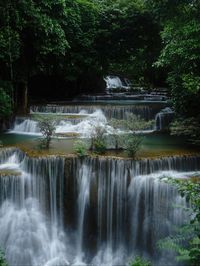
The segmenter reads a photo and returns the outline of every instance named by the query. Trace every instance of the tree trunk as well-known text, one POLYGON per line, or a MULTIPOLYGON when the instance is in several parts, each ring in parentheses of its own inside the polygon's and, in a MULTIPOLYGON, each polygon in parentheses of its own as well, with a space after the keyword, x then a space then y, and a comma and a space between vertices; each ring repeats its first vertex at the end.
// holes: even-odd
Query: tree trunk
POLYGON ((19 87, 17 95, 18 100, 17 103, 18 101, 17 111, 22 114, 25 115, 28 113, 28 82, 25 82, 21 83, 21 87, 20 85, 19 87))
POLYGON ((28 112, 28 85, 26 81, 24 88, 24 105, 23 110, 25 114, 28 112))

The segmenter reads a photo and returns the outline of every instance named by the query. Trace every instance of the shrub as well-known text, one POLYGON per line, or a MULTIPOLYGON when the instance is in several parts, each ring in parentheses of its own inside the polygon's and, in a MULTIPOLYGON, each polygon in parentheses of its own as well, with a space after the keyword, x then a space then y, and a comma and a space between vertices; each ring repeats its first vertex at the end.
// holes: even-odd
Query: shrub
POLYGON ((135 114, 128 113, 127 116, 127 120, 119 120, 113 119, 109 122, 113 128, 113 132, 112 136, 114 139, 115 145, 115 149, 119 149, 120 147, 126 150, 129 156, 133 158, 135 157, 136 153, 140 150, 143 139, 143 137, 142 136, 137 134, 136 132, 139 131, 151 129, 154 124, 154 121, 146 121, 138 116, 134 115, 135 114), (125 131, 128 133, 121 135, 120 136, 117 130, 118 129, 120 129, 125 131))
MULTIPOLYGON (((158 247, 161 249, 174 251, 176 254, 176 260, 181 261, 187 265, 195 266, 199 265, 200 257, 200 183, 198 179, 189 180, 187 179, 177 179, 169 178, 164 181, 175 186, 182 197, 186 197, 186 198, 190 203, 188 208, 182 207, 187 213, 188 217, 190 217, 190 221, 175 229, 174 235, 170 235, 164 239, 161 239, 158 243, 158 247)), ((182 206, 178 206, 179 209, 182 206)))
POLYGON ((118 130, 121 126, 122 124, 122 120, 112 119, 111 121, 110 119, 110 124, 113 130, 112 131, 112 138, 114 141, 114 145, 116 150, 118 150, 122 145, 123 140, 123 136, 119 134, 118 130))
POLYGON ((34 116, 34 119, 38 122, 38 126, 43 136, 42 146, 47 149, 49 149, 51 141, 56 129, 56 125, 59 117, 53 116, 47 115, 49 116, 34 116))
POLYGON ((128 154, 128 156, 132 157, 133 158, 135 157, 136 153, 140 150, 143 139, 143 137, 137 135, 131 134, 133 135, 127 135, 125 139, 125 143, 124 146, 128 154))
POLYGON ((0 250, 0 266, 8 266, 8 262, 7 264, 4 253, 0 250))
POLYGON ((151 263, 149 261, 145 260, 142 258, 138 256, 136 256, 133 262, 130 263, 130 266, 151 266, 151 263))
POLYGON ((78 156, 81 157, 85 157, 87 154, 87 145, 84 141, 80 140, 79 140, 77 141, 76 141, 74 145, 74 149, 78 156))
POLYGON ((135 131, 139 131, 152 129, 153 126, 155 122, 156 121, 152 120, 146 121, 139 116, 135 115, 131 113, 128 113, 127 116, 127 120, 123 120, 122 123, 122 124, 126 130, 129 130, 133 132, 135 131))
POLYGON ((98 125, 94 127, 91 137, 91 150, 93 150, 97 153, 100 154, 104 154, 106 150, 107 146, 106 145, 106 141, 105 137, 106 131, 104 127, 100 125, 98 125))
POLYGON ((172 123, 170 128, 171 132, 172 135, 181 136, 185 136, 189 142, 200 145, 200 117, 191 117, 185 119, 177 120, 172 123))
POLYGON ((106 150, 107 149, 106 144, 104 139, 95 139, 93 143, 95 152, 98 154, 105 154, 106 150))

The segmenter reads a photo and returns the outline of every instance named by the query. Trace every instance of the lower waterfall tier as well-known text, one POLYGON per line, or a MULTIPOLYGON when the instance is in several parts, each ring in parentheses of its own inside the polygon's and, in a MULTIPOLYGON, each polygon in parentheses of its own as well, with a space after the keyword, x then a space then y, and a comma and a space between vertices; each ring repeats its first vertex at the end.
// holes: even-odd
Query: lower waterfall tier
POLYGON ((151 259, 155 265, 174 265, 175 262, 171 259, 170 254, 163 254, 155 249, 158 240, 172 233, 174 225, 179 225, 188 220, 187 213, 181 208, 176 208, 175 205, 188 206, 186 200, 180 196, 174 187, 161 181, 160 177, 186 178, 200 174, 200 157, 196 156, 182 157, 173 157, 151 160, 147 159, 139 161, 104 158, 94 158, 90 157, 83 159, 52 156, 37 158, 30 158, 18 149, 0 149, 0 247, 5 251, 7 260, 11 266, 32 265, 44 265, 48 266, 63 265, 81 265, 85 264, 102 265, 125 265, 137 254, 145 256, 151 259))

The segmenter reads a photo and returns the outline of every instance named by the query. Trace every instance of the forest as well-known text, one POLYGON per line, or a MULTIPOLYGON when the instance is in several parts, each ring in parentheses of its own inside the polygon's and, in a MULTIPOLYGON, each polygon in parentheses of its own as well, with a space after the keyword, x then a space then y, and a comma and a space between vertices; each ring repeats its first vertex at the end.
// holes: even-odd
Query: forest
POLYGON ((169 86, 176 110, 179 114, 187 117, 196 116, 196 111, 199 105, 199 56, 200 42, 199 1, 149 0, 120 0, 114 1, 80 0, 68 1, 60 0, 56 1, 48 0, 41 1, 23 0, 18 1, 2 0, 0 4, 0 61, 1 103, 1 117, 9 114, 21 105, 20 101, 27 93, 31 99, 59 99, 63 96, 70 97, 85 91, 92 93, 101 89, 99 78, 108 73, 128 76, 136 86, 169 86))
POLYGON ((200 93, 200 0, 0 0, 0 266, 39 266, 92 265, 169 266, 200 266, 200 260, 200 93), (121 82, 119 88, 114 87, 108 90, 108 79, 121 82))

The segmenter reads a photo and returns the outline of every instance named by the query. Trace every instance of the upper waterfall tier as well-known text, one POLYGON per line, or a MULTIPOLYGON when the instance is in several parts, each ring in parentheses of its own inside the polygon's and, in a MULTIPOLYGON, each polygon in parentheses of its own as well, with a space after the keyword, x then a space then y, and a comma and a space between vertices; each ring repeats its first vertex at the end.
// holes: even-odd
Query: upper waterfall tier
POLYGON ((158 103, 159 104, 154 104, 148 103, 150 104, 146 104, 136 103, 138 104, 126 105, 121 104, 115 105, 111 104, 93 105, 82 105, 78 104, 74 105, 63 105, 65 106, 57 105, 45 105, 31 106, 30 110, 32 114, 33 113, 56 113, 77 114, 90 114, 95 112, 95 111, 100 109, 108 119, 112 118, 121 119, 126 119, 127 117, 127 113, 132 113, 141 117, 147 120, 154 119, 156 114, 164 107, 166 106, 166 104, 162 104, 158 103))

